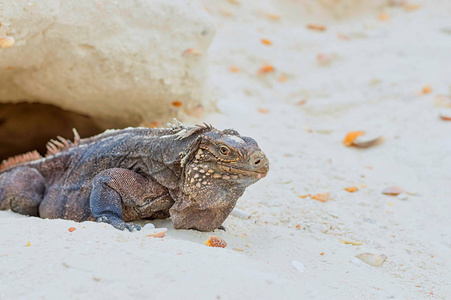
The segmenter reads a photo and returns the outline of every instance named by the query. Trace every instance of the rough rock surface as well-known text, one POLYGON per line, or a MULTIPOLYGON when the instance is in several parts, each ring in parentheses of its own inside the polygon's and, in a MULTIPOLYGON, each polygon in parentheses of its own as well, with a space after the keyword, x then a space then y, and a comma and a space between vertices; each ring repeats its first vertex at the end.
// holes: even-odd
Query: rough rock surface
POLYGON ((14 45, 9 39, 6 47, 0 47, 0 102, 13 103, 26 101, 52 104, 68 110, 92 116, 99 120, 109 120, 113 126, 134 124, 155 119, 164 119, 177 113, 171 105, 172 101, 181 101, 185 110, 201 104, 205 77, 205 53, 215 33, 214 27, 201 5, 194 1, 176 0, 172 1, 156 0, 101 1, 81 0, 77 1, 49 0, 36 1, 30 0, 0 1, 0 38, 14 37, 14 45))
POLYGON ((383 9, 388 6, 396 5, 399 2, 405 2, 402 0, 372 0, 370 1, 364 0, 295 0, 293 1, 264 1, 265 5, 261 8, 271 8, 276 10, 284 15, 284 18, 290 19, 290 21, 299 22, 311 21, 338 20, 343 20, 364 15, 364 14, 383 9))
POLYGON ((39 151, 43 156, 46 152, 46 143, 57 136, 62 136, 72 139, 73 135, 72 128, 76 128, 81 137, 89 137, 104 131, 106 127, 99 127, 95 121, 95 119, 59 108, 55 106, 37 103, 31 104, 24 103, 12 104, 0 104, 0 161, 19 154, 35 150, 39 151))

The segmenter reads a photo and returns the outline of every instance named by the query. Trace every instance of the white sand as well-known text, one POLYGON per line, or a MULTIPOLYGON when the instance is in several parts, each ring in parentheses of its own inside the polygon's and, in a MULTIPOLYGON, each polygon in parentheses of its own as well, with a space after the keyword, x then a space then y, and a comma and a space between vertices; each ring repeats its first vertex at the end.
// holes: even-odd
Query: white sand
POLYGON ((218 25, 218 33, 210 50, 212 98, 217 102, 218 111, 204 118, 219 128, 233 127, 241 133, 255 138, 270 159, 271 169, 267 177, 247 190, 236 206, 252 215, 246 220, 231 216, 225 222, 226 232, 204 233, 173 229, 169 221, 155 222, 156 226, 169 228, 165 239, 146 237, 152 230, 131 233, 117 231, 111 227, 89 222, 78 224, 70 221, 30 218, 0 211, 0 299, 61 299, 68 296, 74 299, 134 298, 139 299, 236 299, 241 296, 247 299, 350 299, 442 299, 451 298, 450 258, 451 254, 451 123, 440 120, 433 99, 436 95, 451 95, 451 3, 447 1, 416 1, 422 7, 409 13, 398 7, 384 9, 390 17, 388 21, 378 21, 379 10, 339 22, 323 19, 316 22, 328 25, 325 32, 308 31, 304 26, 313 19, 295 18, 289 14, 291 2, 273 0, 257 5, 207 1, 207 6, 218 25), (368 149, 345 148, 341 142, 348 131, 363 130, 386 137, 381 145, 368 149), (381 267, 371 267, 353 257, 364 252, 384 254, 389 258, 381 267), (404 200, 381 194, 381 190, 391 184, 419 193, 404 200), (224 249, 206 247, 203 243, 210 234, 223 237, 229 245, 224 249), (297 196, 329 191, 334 199, 325 203, 297 196), (316 57, 321 53, 334 57, 330 65, 319 65, 316 57), (257 71, 265 64, 274 65, 276 72, 257 76, 257 71), (361 246, 339 243, 340 239, 361 241, 361 246), (263 12, 281 15, 280 21, 269 20, 263 12), (418 94, 426 84, 431 84, 432 94, 418 94), (356 193, 349 193, 343 189, 350 186, 360 187, 356 193), (262 37, 274 42, 269 46, 260 43, 262 37), (233 64, 241 71, 233 73, 228 70, 233 64), (258 107, 270 110, 267 114, 258 113, 258 107), (338 33, 348 36, 349 40, 337 38, 338 33), (277 80, 282 75, 288 79, 284 82, 277 80), (306 105, 295 104, 305 98, 306 105), (77 227, 73 233, 68 232, 69 227, 77 227))

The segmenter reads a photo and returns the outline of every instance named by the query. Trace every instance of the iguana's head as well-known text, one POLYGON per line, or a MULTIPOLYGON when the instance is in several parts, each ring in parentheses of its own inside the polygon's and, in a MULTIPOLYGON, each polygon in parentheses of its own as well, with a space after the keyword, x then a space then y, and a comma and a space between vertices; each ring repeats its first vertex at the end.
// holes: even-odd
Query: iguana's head
MULTIPOLYGON (((265 155, 252 138, 240 136, 236 131, 230 129, 222 131, 217 130, 211 127, 203 127, 205 130, 199 134, 196 146, 190 158, 186 163, 184 170, 184 179, 182 191, 185 196, 175 202, 169 211, 175 228, 194 229, 205 231, 210 231, 216 229, 223 223, 234 207, 238 198, 244 193, 245 188, 266 176, 269 169, 269 162, 265 155)), ((188 130, 182 134, 188 134, 188 130)))
POLYGON ((228 129, 223 131, 215 130, 208 131, 202 134, 200 143, 194 157, 187 166, 185 173, 186 174, 185 183, 198 189, 212 185, 221 185, 246 187, 265 177, 269 169, 269 162, 265 155, 258 146, 255 140, 251 138, 241 136, 234 130, 228 129))
POLYGON ((174 204, 169 211, 175 228, 194 229, 205 231, 210 231, 218 228, 232 211, 239 197, 243 194, 246 187, 265 177, 269 169, 269 161, 253 139, 239 135, 235 130, 229 129, 220 131, 209 125, 199 125, 195 127, 184 127, 179 123, 178 126, 173 127, 179 139, 191 138, 192 142, 191 147, 182 160, 183 174, 182 185, 174 204))

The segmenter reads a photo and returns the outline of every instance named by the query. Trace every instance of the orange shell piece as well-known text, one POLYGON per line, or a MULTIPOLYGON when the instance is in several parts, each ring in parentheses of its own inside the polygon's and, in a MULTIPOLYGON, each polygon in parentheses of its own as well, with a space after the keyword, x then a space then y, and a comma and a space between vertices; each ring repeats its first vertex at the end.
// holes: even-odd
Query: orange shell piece
POLYGON ((210 237, 207 241, 203 242, 206 243, 204 244, 210 247, 218 247, 225 248, 227 245, 226 241, 220 237, 210 236, 210 237))
POLYGON ((345 190, 351 193, 355 192, 359 189, 356 187, 346 187, 345 190))
POLYGON ((427 85, 423 87, 421 93, 423 94, 427 94, 432 93, 432 87, 431 89, 430 85, 427 85))
POLYGON ((168 230, 160 230, 162 231, 158 231, 154 233, 146 235, 146 237, 162 238, 164 237, 167 231, 168 230))
POLYGON ((447 121, 451 121, 451 116, 446 116, 442 114, 440 116, 441 119, 447 121))
POLYGON ((329 197, 329 193, 325 192, 326 193, 319 193, 310 197, 313 199, 321 202, 325 202, 327 201, 329 197))
POLYGON ((260 74, 272 72, 276 71, 275 70, 275 68, 271 65, 266 65, 262 67, 259 71, 260 74))
POLYGON ((352 131, 348 133, 343 141, 343 143, 345 146, 349 146, 353 145, 353 143, 356 138, 365 134, 365 131, 352 131))
POLYGON ((308 23, 307 28, 311 30, 324 31, 326 30, 326 26, 318 24, 309 24, 308 23))

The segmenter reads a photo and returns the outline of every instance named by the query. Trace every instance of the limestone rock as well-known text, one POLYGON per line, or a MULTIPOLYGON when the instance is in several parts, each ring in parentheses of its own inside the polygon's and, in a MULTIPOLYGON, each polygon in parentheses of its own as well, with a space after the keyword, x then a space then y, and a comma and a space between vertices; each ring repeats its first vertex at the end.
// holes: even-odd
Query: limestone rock
POLYGON ((0 102, 7 103, 26 102, 37 102, 55 105, 64 109, 87 115, 99 120, 108 120, 112 126, 136 125, 143 121, 168 118, 177 115, 177 110, 171 103, 178 100, 186 110, 198 106, 202 101, 205 72, 206 52, 215 33, 215 29, 204 8, 195 1, 177 0, 120 0, 103 1, 81 0, 74 1, 56 0, 16 0, 12 1, 0 1, 0 38, 13 37, 5 42, 8 47, 0 47, 0 102))
MULTIPOLYGON (((312 0, 298 0, 282 1, 260 0, 258 4, 259 11, 264 15, 270 19, 277 22, 281 15, 283 20, 302 24, 311 23, 315 24, 319 22, 323 25, 328 25, 334 20, 342 20, 357 17, 364 15, 371 16, 375 19, 377 15, 389 6, 402 6, 408 1, 400 0, 312 0)), ((249 6, 254 5, 253 1, 241 1, 243 6, 249 6)))

